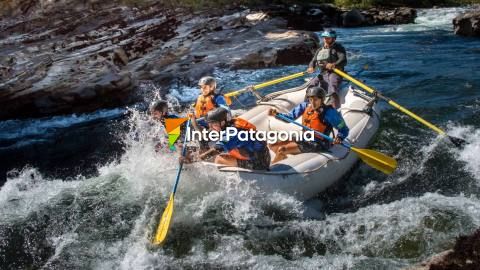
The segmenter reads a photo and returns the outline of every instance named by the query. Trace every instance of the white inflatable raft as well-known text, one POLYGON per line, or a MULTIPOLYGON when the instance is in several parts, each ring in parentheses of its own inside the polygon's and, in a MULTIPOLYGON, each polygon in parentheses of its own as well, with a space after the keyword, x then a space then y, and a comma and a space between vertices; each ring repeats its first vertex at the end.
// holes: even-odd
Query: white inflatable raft
MULTIPOLYGON (((235 174, 245 181, 254 181, 256 185, 267 193, 277 191, 293 195, 299 199, 304 200, 311 198, 323 191, 347 174, 357 161, 356 154, 339 145, 334 145, 328 152, 310 153, 304 153, 296 155, 290 155, 282 161, 271 166, 269 171, 250 170, 234 167, 218 167, 214 164, 206 162, 194 166, 203 166, 202 171, 207 172, 208 177, 220 177, 227 180, 226 174, 235 174)), ((351 88, 342 90, 340 94, 341 106, 340 111, 350 130, 347 140, 354 146, 361 148, 365 148, 378 130, 379 124, 379 114, 375 100, 356 89, 351 88)), ((284 122, 268 115, 268 109, 275 108, 280 112, 288 112, 305 99, 306 84, 302 86, 274 93, 263 98, 258 105, 239 116, 255 125, 258 130, 277 130, 300 130, 300 127, 293 124, 284 122)), ((199 177, 194 175, 197 170, 186 170, 187 173, 194 177, 199 177)), ((272 161, 275 154, 271 151, 272 161)), ((301 118, 297 120, 301 124, 301 118)))

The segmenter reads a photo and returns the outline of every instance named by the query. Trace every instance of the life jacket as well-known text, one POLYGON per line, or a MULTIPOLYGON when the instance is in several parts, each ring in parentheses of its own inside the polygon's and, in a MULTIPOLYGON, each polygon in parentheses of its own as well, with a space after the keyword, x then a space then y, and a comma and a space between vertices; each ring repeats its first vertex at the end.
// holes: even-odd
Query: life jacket
MULTIPOLYGON (((229 154, 235 158, 241 160, 250 160, 250 157, 253 156, 253 152, 243 149, 235 148, 231 150, 227 153, 229 154)), ((236 118, 232 119, 233 125, 235 127, 238 129, 243 130, 256 130, 256 126, 244 119, 240 118, 236 118)), ((262 149, 267 146, 265 144, 259 141, 254 141, 253 151, 258 151, 262 149)))
POLYGON ((217 96, 212 94, 207 96, 199 95, 195 104, 195 116, 198 118, 206 116, 207 113, 218 106, 215 102, 216 97, 217 96))
POLYGON ((233 123, 234 126, 239 129, 248 130, 256 130, 256 126, 246 120, 245 120, 241 118, 237 117, 237 118, 232 119, 233 123))
POLYGON ((324 45, 322 48, 318 53, 316 57, 317 64, 318 66, 322 66, 326 64, 327 63, 333 63, 337 61, 338 60, 338 56, 333 52, 336 52, 336 50, 334 50, 335 44, 334 42, 329 48, 325 48, 324 45))
POLYGON ((302 115, 302 124, 312 129, 320 132, 326 135, 329 135, 332 131, 333 129, 331 125, 326 122, 324 118, 325 114, 325 112, 329 109, 333 107, 329 106, 325 106, 319 109, 322 111, 316 110, 315 110, 311 104, 309 104, 302 115))

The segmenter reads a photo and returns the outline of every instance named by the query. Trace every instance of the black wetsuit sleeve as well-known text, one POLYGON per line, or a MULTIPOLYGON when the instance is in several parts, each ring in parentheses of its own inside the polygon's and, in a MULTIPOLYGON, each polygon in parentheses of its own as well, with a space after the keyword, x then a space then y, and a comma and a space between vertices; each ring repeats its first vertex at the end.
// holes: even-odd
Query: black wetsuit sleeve
POLYGON ((335 63, 335 65, 339 68, 343 69, 346 66, 347 62, 346 50, 345 49, 342 45, 338 44, 335 45, 337 45, 336 48, 335 48, 338 59, 335 63))
POLYGON ((317 63, 316 64, 316 59, 318 54, 320 50, 320 49, 316 51, 312 59, 309 64, 309 68, 312 67, 310 68, 315 68, 317 63))

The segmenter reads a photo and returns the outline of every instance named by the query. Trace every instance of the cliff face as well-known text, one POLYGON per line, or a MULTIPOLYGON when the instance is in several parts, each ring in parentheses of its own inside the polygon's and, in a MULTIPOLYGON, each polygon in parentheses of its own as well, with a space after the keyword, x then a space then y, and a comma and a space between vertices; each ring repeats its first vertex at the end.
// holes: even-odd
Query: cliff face
POLYGON ((3 109, 0 113, 0 119, 23 117, 32 117, 63 113, 91 111, 101 108, 122 105, 133 101, 136 97, 136 84, 138 80, 152 80, 166 86, 175 80, 191 85, 202 76, 211 73, 214 67, 235 68, 256 68, 307 63, 318 46, 318 40, 312 32, 287 30, 287 22, 280 18, 273 18, 265 14, 242 10, 228 11, 224 14, 193 12, 183 9, 169 9, 159 4, 144 5, 140 7, 123 6, 112 3, 104 4, 89 1, 79 4, 74 1, 56 1, 54 6, 48 1, 14 1, 1 3, 15 12, 2 20, 0 39, 1 48, 0 71, 0 105, 3 109))

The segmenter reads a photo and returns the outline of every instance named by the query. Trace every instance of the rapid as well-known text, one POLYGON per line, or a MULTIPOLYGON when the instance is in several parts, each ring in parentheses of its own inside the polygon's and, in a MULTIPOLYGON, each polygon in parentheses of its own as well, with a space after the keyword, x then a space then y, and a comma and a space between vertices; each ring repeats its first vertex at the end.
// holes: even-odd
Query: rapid
MULTIPOLYGON (((381 127, 370 147, 396 158, 400 167, 389 177, 360 162, 346 179, 314 200, 303 202, 282 193, 267 194, 236 178, 218 180, 199 175, 195 178, 182 177, 176 197, 174 219, 165 247, 156 249, 149 247, 149 239, 167 202, 176 173, 177 156, 155 153, 155 138, 163 131, 147 117, 143 105, 85 114, 26 120, 0 121, 0 150, 4 160, 18 156, 22 162, 13 163, 0 190, 0 269, 269 269, 402 269, 452 247, 458 235, 471 233, 480 226, 480 63, 480 40, 454 36, 451 21, 463 8, 420 9, 415 24, 338 30, 339 40, 349 51, 348 71, 405 107, 446 130, 449 134, 464 138, 468 143, 464 149, 457 149, 433 132, 383 102, 381 127), (97 163, 90 166, 68 164, 46 151, 63 140, 72 145, 78 140, 89 140, 97 150, 70 154, 81 160, 96 156, 97 163), (40 163, 30 162, 36 158, 46 159, 40 163), (53 170, 57 162, 65 169, 53 170), (27 157, 25 148, 36 152, 27 157)), ((290 66, 263 70, 215 71, 224 90, 239 88, 304 70, 307 66, 290 66)), ((172 103, 187 103, 195 99, 198 89, 175 84, 167 96, 172 103)), ((240 110, 254 104, 253 97, 244 95, 234 104, 240 110)), ((139 86, 151 94, 145 100, 149 103, 159 91, 151 82, 139 86)), ((269 88, 270 92, 303 83, 300 79, 269 88)))

